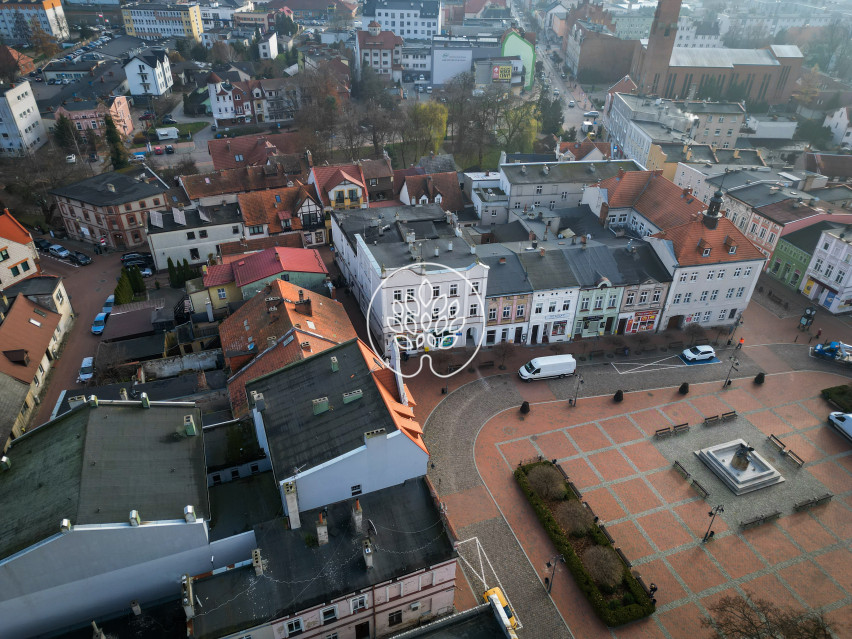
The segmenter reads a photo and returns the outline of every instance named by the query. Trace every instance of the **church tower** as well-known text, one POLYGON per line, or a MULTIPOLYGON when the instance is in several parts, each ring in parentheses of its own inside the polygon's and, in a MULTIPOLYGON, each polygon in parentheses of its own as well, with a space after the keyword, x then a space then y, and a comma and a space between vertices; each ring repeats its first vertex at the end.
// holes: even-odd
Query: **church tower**
POLYGON ((665 90, 665 84, 676 37, 678 20, 681 7, 681 0, 659 0, 649 36, 647 49, 637 51, 637 61, 631 74, 638 87, 639 94, 651 95, 653 94, 662 95, 665 90))

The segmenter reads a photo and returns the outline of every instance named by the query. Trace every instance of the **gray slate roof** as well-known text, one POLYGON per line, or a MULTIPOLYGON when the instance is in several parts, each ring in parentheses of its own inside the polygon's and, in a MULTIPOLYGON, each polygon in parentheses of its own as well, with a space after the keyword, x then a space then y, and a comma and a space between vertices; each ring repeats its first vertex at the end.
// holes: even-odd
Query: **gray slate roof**
POLYGON ((135 167, 127 172, 109 172, 96 175, 72 184, 53 189, 50 193, 59 196, 88 203, 97 206, 114 205, 141 200, 162 195, 168 188, 148 167, 135 167), (115 190, 110 190, 108 185, 112 185, 115 190), (143 182, 136 178, 143 176, 143 182))
MULTIPOLYGON (((154 225, 149 214, 147 235, 154 235, 163 233, 201 228, 219 225, 238 224, 243 220, 239 212, 239 206, 236 202, 226 204, 207 207, 203 206, 184 210, 185 225, 175 222, 173 214, 170 210, 162 212, 162 226, 154 225), (202 212, 207 219, 202 218, 202 212)), ((171 207, 171 203, 167 201, 166 206, 171 207)))
POLYGON ((199 518, 210 517, 202 436, 184 436, 184 416, 192 414, 200 434, 201 413, 195 407, 154 405, 148 408, 102 404, 95 409, 85 404, 15 440, 6 454, 12 461, 10 470, 0 474, 0 509, 5 514, 0 520, 0 559, 60 532, 58 523, 66 517, 73 524, 127 523, 130 510, 138 510, 142 519, 148 521, 181 519, 185 505, 193 505, 199 518))
POLYGON ((579 282, 569 265, 562 251, 545 251, 543 257, 539 251, 534 251, 517 254, 534 290, 539 291, 566 288, 571 288, 579 286, 579 282))
POLYGON ((486 297, 493 297, 531 293, 533 289, 526 275, 518 255, 507 250, 505 254, 479 257, 483 263, 490 267, 486 291, 486 297), (500 259, 505 260, 502 264, 500 259))
POLYGON ((351 523, 352 500, 329 505, 326 516, 330 543, 317 547, 307 547, 304 537, 318 519, 321 509, 299 513, 305 528, 287 531, 284 519, 280 517, 256 526, 254 530, 264 563, 264 577, 256 577, 252 566, 232 570, 196 581, 193 590, 207 610, 193 620, 196 639, 212 639, 273 620, 451 559, 455 554, 424 480, 417 479, 389 488, 359 496, 364 523, 372 522, 373 568, 367 571, 362 554, 362 535, 354 532, 351 523))
POLYGON ((504 164, 500 167, 510 183, 523 184, 537 184, 566 182, 589 183, 607 179, 618 175, 620 169, 626 172, 643 170, 634 160, 610 161, 579 162, 548 162, 549 173, 545 176, 542 172, 543 164, 504 164))
POLYGON ((781 237, 779 242, 786 242, 808 254, 812 254, 823 231, 842 228, 846 225, 840 223, 828 221, 821 221, 796 231, 787 234, 781 237))
POLYGON ((266 406, 263 416, 271 460, 279 480, 292 475, 295 468, 307 469, 321 464, 362 446, 365 432, 385 428, 388 434, 397 430, 374 382, 355 339, 315 355, 246 384, 246 394, 256 391, 263 393, 266 406), (313 414, 312 399, 328 397, 331 410, 317 415, 313 414), (341 395, 361 388, 363 394, 360 400, 344 404, 341 395), (335 355, 339 363, 339 371, 332 374, 330 360, 335 355))

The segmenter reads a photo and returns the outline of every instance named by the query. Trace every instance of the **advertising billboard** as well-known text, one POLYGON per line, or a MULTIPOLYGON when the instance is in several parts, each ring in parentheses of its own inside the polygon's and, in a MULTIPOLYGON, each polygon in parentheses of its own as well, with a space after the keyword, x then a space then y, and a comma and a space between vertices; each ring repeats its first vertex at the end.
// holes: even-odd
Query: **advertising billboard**
POLYGON ((439 86, 445 84, 458 74, 471 71, 472 61, 472 49, 442 48, 436 46, 433 48, 432 65, 432 84, 439 86))
POLYGON ((494 65, 492 68, 492 82, 510 82, 512 77, 512 65, 494 65))

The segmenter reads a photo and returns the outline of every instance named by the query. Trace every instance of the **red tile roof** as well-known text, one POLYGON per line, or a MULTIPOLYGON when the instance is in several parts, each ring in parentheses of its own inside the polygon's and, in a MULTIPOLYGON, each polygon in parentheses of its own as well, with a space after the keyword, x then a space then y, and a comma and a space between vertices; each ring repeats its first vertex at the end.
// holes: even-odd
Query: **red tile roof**
POLYGON ((217 264, 209 266, 203 276, 203 283, 205 287, 220 286, 234 281, 234 275, 230 264, 217 264))
POLYGON ((676 258, 680 266, 692 266, 753 260, 765 260, 764 256, 728 218, 720 218, 715 229, 708 229, 702 220, 695 220, 669 228, 653 236, 671 241, 676 258), (710 248, 710 253, 705 257, 703 253, 706 248, 710 248), (731 247, 736 247, 735 253, 730 253, 731 247))
POLYGON ((252 239, 241 240, 220 244, 219 247, 220 251, 223 256, 236 255, 244 255, 275 247, 301 248, 305 247, 300 233, 294 232, 265 237, 252 239))
POLYGON ((339 302, 281 280, 274 280, 267 289, 254 296, 233 314, 224 320, 219 328, 223 352, 231 372, 238 371, 229 381, 229 392, 234 416, 240 416, 247 411, 245 387, 248 382, 297 361, 354 338, 356 334, 345 310, 339 302), (307 315, 296 310, 300 289, 305 299, 311 300, 311 314, 307 315), (280 338, 273 348, 268 348, 268 337, 283 338, 293 328, 295 338, 287 344, 280 338), (266 297, 280 297, 275 303, 276 311, 269 313, 266 297), (257 345, 254 354, 248 350, 249 335, 257 345), (306 341, 310 346, 310 351, 301 346, 306 341), (244 327, 248 321, 249 331, 244 327))
POLYGON ((403 38, 395 34, 391 31, 382 31, 376 36, 371 35, 369 31, 357 31, 358 45, 361 50, 368 49, 368 50, 375 49, 388 50, 392 51, 395 47, 403 45, 403 38))
POLYGON ((707 208, 705 204, 691 194, 691 190, 683 189, 661 175, 660 171, 630 171, 602 181, 598 186, 607 191, 607 202, 610 209, 631 207, 659 228, 664 229, 690 221, 707 208))
POLYGON ((280 164, 273 165, 254 166, 218 171, 202 174, 181 176, 180 180, 184 189, 191 200, 220 195, 246 192, 287 186, 294 176, 285 172, 280 164))
POLYGON ((5 239, 16 243, 25 245, 30 244, 33 240, 28 230, 15 219, 6 208, 0 214, 0 244, 5 239))
POLYGON ((405 177, 405 183, 410 203, 419 202, 422 196, 426 196, 429 202, 435 202, 435 198, 440 195, 441 199, 440 205, 443 210, 457 212, 464 208, 464 197, 458 182, 458 174, 454 172, 447 172, 424 175, 414 175, 405 177))
POLYGON ((361 162, 362 173, 365 179, 393 178, 394 172, 389 158, 379 158, 381 159, 369 160, 365 160, 361 162))
POLYGON ((308 198, 320 206, 312 189, 304 185, 298 183, 291 187, 246 193, 238 195, 238 202, 246 226, 268 225, 268 232, 273 234, 282 233, 285 229, 282 225, 282 220, 289 219, 291 223, 288 229, 297 230, 302 228, 300 219, 297 215, 298 210, 308 198))
POLYGON ((272 157, 283 155, 296 155, 300 157, 303 151, 303 146, 299 142, 299 133, 279 133, 255 136, 242 136, 231 139, 213 139, 208 141, 208 150, 216 170, 223 170, 265 164, 272 157), (237 156, 243 158, 238 161, 237 156))
POLYGON ((35 70, 34 59, 12 48, 5 45, 0 45, 0 66, 5 69, 16 69, 16 73, 22 77, 35 70))
POLYGON ((0 372, 28 385, 32 382, 43 357, 49 346, 52 338, 61 318, 59 314, 35 304, 23 295, 17 295, 0 328, 0 372))
POLYGON ((414 166, 403 169, 397 169, 393 171, 393 180, 394 196, 398 197, 401 190, 405 183, 406 176, 421 175, 425 174, 425 170, 421 167, 414 166))
POLYGON ((600 142, 592 141, 588 136, 580 142, 561 142, 560 149, 560 153, 570 152, 576 162, 581 160, 594 150, 597 149, 602 153, 605 158, 611 157, 611 142, 600 142))
POLYGON ((285 272, 298 272, 327 274, 327 269, 319 252, 315 249, 284 248, 274 247, 247 256, 243 259, 230 264, 234 274, 234 280, 239 288, 253 282, 285 272))
POLYGON ((332 206, 328 196, 328 192, 343 182, 348 181, 361 187, 365 191, 364 195, 366 199, 366 190, 364 177, 360 167, 354 163, 350 165, 337 165, 317 167, 313 167, 312 171, 314 178, 315 187, 323 203, 327 206, 332 206))
POLYGON ((630 93, 634 91, 638 88, 629 75, 625 76, 615 84, 608 89, 608 93, 630 93))

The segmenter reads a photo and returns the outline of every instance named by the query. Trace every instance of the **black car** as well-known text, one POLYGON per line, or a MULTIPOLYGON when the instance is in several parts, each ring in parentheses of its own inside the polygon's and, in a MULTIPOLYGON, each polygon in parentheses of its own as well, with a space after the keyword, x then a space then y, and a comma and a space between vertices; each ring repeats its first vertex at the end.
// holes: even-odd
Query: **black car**
POLYGON ((47 253, 52 243, 46 240, 38 238, 40 239, 34 239, 34 243, 38 251, 45 253, 47 253))
POLYGON ((177 122, 173 117, 166 115, 168 116, 163 117, 162 119, 162 123, 165 124, 169 124, 174 125, 172 124, 177 124, 177 122))
POLYGON ((81 266, 87 265, 92 262, 92 258, 85 254, 79 251, 71 251, 68 259, 72 263, 81 266))
POLYGON ((133 267, 137 267, 141 270, 148 267, 148 262, 141 260, 128 260, 123 262, 123 267, 129 269, 133 267))
POLYGON ((129 265, 130 262, 138 262, 145 266, 149 263, 153 263, 153 255, 149 252, 130 252, 122 255, 121 260, 124 265, 129 265))

